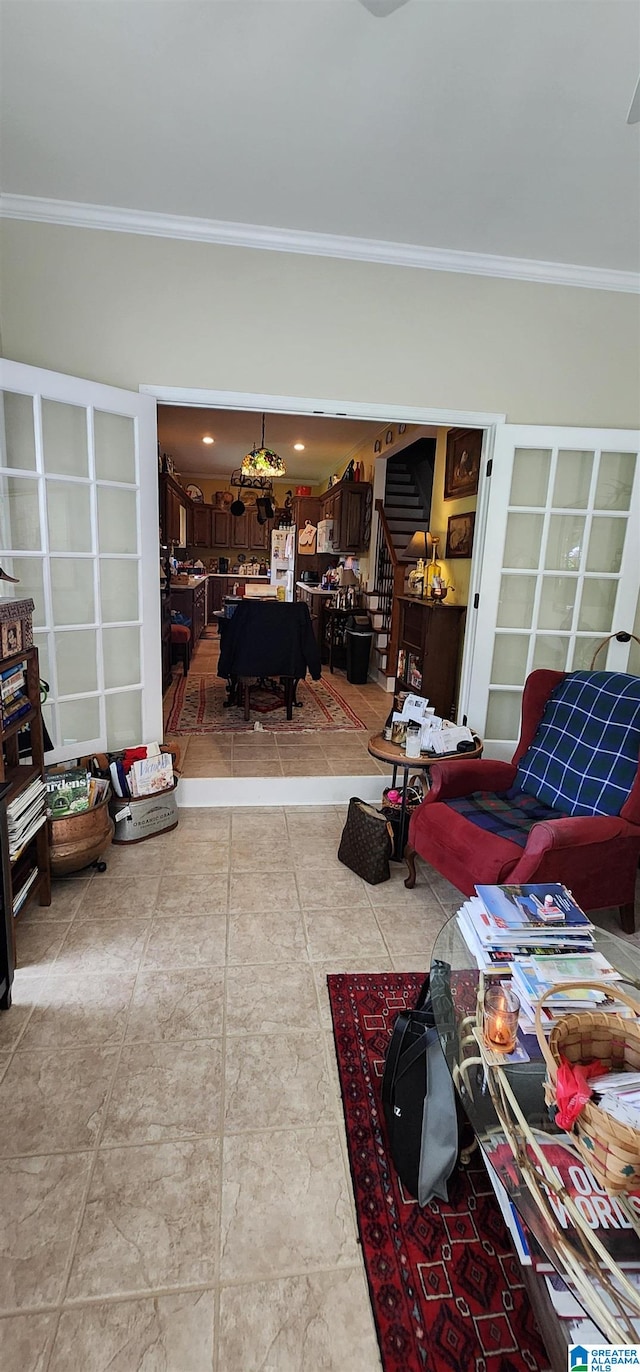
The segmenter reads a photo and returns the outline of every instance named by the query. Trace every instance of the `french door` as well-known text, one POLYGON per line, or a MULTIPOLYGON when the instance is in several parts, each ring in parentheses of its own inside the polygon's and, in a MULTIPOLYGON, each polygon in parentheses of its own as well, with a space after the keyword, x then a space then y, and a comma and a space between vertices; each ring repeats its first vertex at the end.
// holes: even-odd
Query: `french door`
POLYGON ((39 650, 41 676, 51 687, 43 714, 53 745, 49 762, 162 738, 156 414, 154 398, 11 362, 0 361, 0 563, 20 584, 0 583, 0 595, 34 599, 34 641, 39 650))
MULTIPOLYGON (((519 735, 522 687, 531 670, 543 667, 569 671, 589 668, 597 647, 607 635, 621 630, 634 631, 640 586, 640 435, 635 431, 503 426, 496 428, 486 510, 484 545, 475 583, 479 600, 475 627, 472 662, 466 666, 462 707, 470 725, 484 737, 486 756, 510 759, 519 735)), ((626 671, 630 646, 613 641, 597 655, 597 668, 626 671)))

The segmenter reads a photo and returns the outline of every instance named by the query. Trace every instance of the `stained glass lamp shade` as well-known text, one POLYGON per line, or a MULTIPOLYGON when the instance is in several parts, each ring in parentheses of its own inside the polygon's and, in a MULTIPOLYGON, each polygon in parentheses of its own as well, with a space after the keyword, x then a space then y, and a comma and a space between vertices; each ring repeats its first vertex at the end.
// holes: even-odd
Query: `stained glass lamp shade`
POLYGON ((283 458, 272 449, 265 447, 264 441, 265 425, 265 417, 263 413, 262 418, 262 431, 261 444, 259 448, 254 447, 242 460, 242 472, 251 476, 257 475, 274 477, 286 475, 286 467, 283 458))

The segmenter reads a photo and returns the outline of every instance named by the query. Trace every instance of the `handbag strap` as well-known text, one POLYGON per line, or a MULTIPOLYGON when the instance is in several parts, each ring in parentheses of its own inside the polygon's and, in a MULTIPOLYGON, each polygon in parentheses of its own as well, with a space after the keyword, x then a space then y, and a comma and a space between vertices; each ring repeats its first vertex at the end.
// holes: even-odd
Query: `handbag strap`
POLYGON ((391 1087, 396 1078, 396 1074, 404 1040, 409 1027, 410 1017, 408 1012, 400 1012, 396 1018, 383 1073, 382 1090, 382 1096, 383 1104, 391 1105, 391 1087))

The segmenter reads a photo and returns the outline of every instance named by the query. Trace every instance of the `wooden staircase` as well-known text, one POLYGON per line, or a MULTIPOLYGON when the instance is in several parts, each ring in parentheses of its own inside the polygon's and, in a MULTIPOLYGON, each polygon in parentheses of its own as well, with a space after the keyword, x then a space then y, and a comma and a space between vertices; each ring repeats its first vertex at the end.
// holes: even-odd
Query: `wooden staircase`
POLYGON ((378 518, 375 558, 374 589, 365 593, 376 636, 374 651, 378 682, 384 689, 393 690, 398 644, 398 614, 393 612, 397 597, 404 593, 407 564, 397 553, 383 501, 377 499, 375 506, 378 518))

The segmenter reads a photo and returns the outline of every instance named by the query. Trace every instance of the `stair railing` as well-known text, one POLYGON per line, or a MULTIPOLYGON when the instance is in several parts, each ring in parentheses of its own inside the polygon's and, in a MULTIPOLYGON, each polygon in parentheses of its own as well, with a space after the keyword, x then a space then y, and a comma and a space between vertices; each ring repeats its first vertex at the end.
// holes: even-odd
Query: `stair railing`
POLYGON ((383 501, 376 500, 375 507, 378 518, 376 548, 376 579, 375 590, 380 599, 379 611, 383 617, 382 632, 387 633, 387 654, 386 676, 395 675, 399 633, 399 611, 397 597, 403 594, 407 563, 398 558, 390 532, 383 501))

